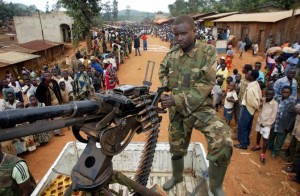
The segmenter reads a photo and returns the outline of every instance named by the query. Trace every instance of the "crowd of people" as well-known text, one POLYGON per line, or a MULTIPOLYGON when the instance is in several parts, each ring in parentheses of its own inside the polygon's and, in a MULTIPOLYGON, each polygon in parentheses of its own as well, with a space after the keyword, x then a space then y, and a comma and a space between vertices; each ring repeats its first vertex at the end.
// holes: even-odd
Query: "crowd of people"
MULTIPOLYGON (((249 64, 244 65, 241 74, 237 69, 233 69, 233 74, 229 76, 229 71, 232 66, 234 54, 232 44, 228 45, 226 56, 219 59, 217 67, 212 68, 212 64, 204 65, 209 67, 204 78, 200 79, 199 85, 196 91, 190 92, 194 80, 186 81, 183 68, 180 78, 182 86, 178 88, 178 78, 167 77, 167 84, 172 92, 170 96, 162 96, 162 106, 170 109, 170 142, 172 155, 173 177, 164 184, 164 189, 169 190, 182 180, 183 164, 183 158, 190 140, 191 134, 193 128, 201 130, 209 140, 209 151, 208 158, 210 162, 211 182, 211 189, 218 195, 223 193, 222 184, 232 152, 232 139, 238 141, 233 146, 238 149, 245 150, 252 144, 252 151, 261 150, 260 159, 262 165, 266 163, 266 152, 270 149, 272 158, 280 157, 284 141, 289 133, 292 137, 288 150, 284 151, 288 167, 283 169, 287 172, 295 172, 300 173, 300 115, 300 104, 297 93, 298 85, 295 79, 297 69, 300 65, 299 56, 299 44, 294 44, 295 51, 289 55, 281 50, 267 51, 265 72, 262 71, 263 62, 257 62, 253 65, 249 64), (206 98, 212 96, 213 108, 217 111, 224 107, 223 112, 226 123, 219 119, 206 98), (250 143, 250 135, 256 112, 258 113, 255 126, 257 134, 255 143, 250 143), (213 89, 203 87, 211 78, 212 70, 216 70, 216 80, 213 89), (222 129, 222 138, 217 138, 218 129, 222 129), (234 130, 230 139, 229 126, 234 130), (235 122, 235 128, 232 123, 233 118, 235 122), (201 101, 201 106, 195 100, 201 101), (178 140, 184 140, 182 145, 178 140), (185 93, 192 93, 187 97, 185 93), (191 126, 186 127, 190 122, 191 126)), ((159 76, 163 86, 166 81, 165 76, 170 73, 167 68, 182 65, 179 61, 170 62, 174 60, 171 55, 182 54, 192 53, 197 47, 206 52, 207 58, 213 62, 218 54, 208 55, 212 47, 195 42, 192 32, 196 31, 196 38, 207 44, 214 40, 212 28, 205 28, 195 27, 191 18, 184 16, 176 20, 174 26, 164 25, 154 28, 147 26, 136 26, 118 29, 110 28, 93 33, 92 55, 84 51, 78 51, 73 58, 66 56, 66 62, 67 69, 61 69, 57 64, 51 68, 47 65, 43 66, 42 70, 28 70, 24 67, 22 71, 22 77, 16 77, 8 71, 2 82, 2 91, 3 99, 0 99, 0 111, 11 109, 22 109, 66 104, 71 101, 89 99, 95 93, 109 93, 119 84, 118 71, 135 48, 135 56, 141 56, 140 45, 142 39, 143 52, 148 50, 147 35, 158 36, 163 40, 171 43, 170 47, 174 47, 175 41, 181 46, 167 54, 160 67, 159 76), (184 35, 185 31, 190 32, 187 39, 182 41, 173 32, 184 35)), ((0 158, 7 154, 19 155, 27 151, 33 151, 40 145, 46 144, 55 136, 64 136, 62 130, 54 130, 3 142, 1 144, 1 154, 0 158)), ((243 40, 239 40, 237 52, 241 60, 246 44, 243 40)), ((290 179, 300 184, 300 175, 291 175, 290 179)), ((228 28, 222 32, 223 39, 228 39, 230 32, 228 28)), ((202 61, 196 56, 185 62, 202 61)), ((253 55, 257 55, 258 49, 254 43, 253 48, 253 55)), ((28 122, 17 126, 34 122, 28 122)))
MULTIPOLYGON (((92 51, 90 55, 85 51, 77 51, 73 57, 66 56, 64 69, 57 64, 50 68, 48 65, 43 66, 41 70, 29 70, 23 67, 21 76, 16 77, 7 70, 6 77, 1 82, 3 99, 0 99, 0 111, 11 109, 23 109, 35 107, 40 107, 66 104, 71 101, 89 99, 95 93, 109 93, 119 84, 118 73, 121 64, 123 64, 132 52, 133 47, 135 50, 135 56, 141 56, 140 45, 140 40, 142 40, 143 51, 147 51, 147 33, 150 31, 148 26, 141 26, 128 29, 116 29, 112 28, 104 29, 93 34, 92 47, 92 51)), ((3 151, 10 154, 17 155, 30 151, 34 151, 39 145, 43 145, 47 143, 55 136, 64 136, 63 130, 55 130, 38 134, 0 143, 3 151)))
MULTIPOLYGON (((233 146, 239 149, 246 150, 252 144, 251 151, 261 151, 260 156, 261 163, 265 164, 267 159, 266 152, 270 149, 271 158, 274 159, 281 157, 287 162, 287 166, 282 169, 288 173, 298 173, 297 178, 295 174, 288 176, 290 180, 300 183, 300 153, 299 149, 300 143, 300 128, 299 124, 300 116, 300 104, 298 96, 298 84, 295 78, 300 75, 298 71, 300 64, 299 47, 295 47, 295 42, 292 52, 288 54, 283 51, 283 47, 266 53, 266 64, 265 71, 262 71, 262 62, 257 62, 253 65, 249 64, 244 65, 241 73, 236 69, 233 70, 233 74, 229 75, 229 69, 231 66, 223 55, 219 60, 216 76, 216 83, 212 90, 213 104, 215 110, 219 110, 221 106, 224 106, 223 114, 227 124, 233 128, 232 139, 238 142, 233 146), (252 126, 257 133, 255 142, 250 142, 250 135, 252 126), (285 141, 288 135, 292 135, 288 147, 284 146, 285 141), (256 125, 252 125, 254 121, 257 116, 256 125), (235 121, 235 127, 231 122, 233 118, 235 121)), ((230 46, 227 50, 231 50, 230 46)))

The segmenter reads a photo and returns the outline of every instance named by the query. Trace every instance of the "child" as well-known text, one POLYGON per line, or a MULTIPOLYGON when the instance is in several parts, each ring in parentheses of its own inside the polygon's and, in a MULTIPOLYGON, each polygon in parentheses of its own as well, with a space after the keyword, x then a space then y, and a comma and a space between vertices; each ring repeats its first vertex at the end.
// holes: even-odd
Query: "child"
MULTIPOLYGON (((226 79, 228 75, 228 71, 226 65, 226 63, 225 62, 221 62, 220 69, 217 71, 216 76, 217 80, 218 78, 222 78, 224 80, 226 79)), ((224 81, 221 87, 221 88, 225 93, 226 89, 226 84, 224 81)))
POLYGON ((235 77, 235 85, 239 87, 241 86, 241 78, 242 78, 241 74, 237 73, 235 77))
POLYGON ((233 51, 231 47, 229 47, 229 48, 226 53, 227 53, 226 58, 227 69, 230 70, 232 66, 232 60, 233 62, 234 55, 233 51))
POLYGON ((6 94, 7 98, 4 103, 4 108, 5 110, 10 109, 16 109, 16 106, 19 101, 17 99, 16 101, 15 94, 16 93, 9 91, 6 94))
POLYGON ((224 114, 226 121, 226 122, 230 127, 230 122, 232 119, 233 115, 232 115, 234 103, 236 103, 238 102, 238 98, 236 93, 235 90, 235 84, 234 82, 230 82, 228 86, 228 90, 225 98, 224 109, 224 114))
POLYGON ((106 65, 105 74, 105 78, 106 88, 107 92, 112 91, 116 86, 117 85, 119 84, 119 79, 118 81, 117 73, 113 68, 111 63, 109 63, 106 65))
POLYGON ((258 44, 256 41, 253 45, 253 56, 257 56, 258 51, 259 49, 258 44))
POLYGON ((257 133, 256 142, 256 146, 250 149, 253 151, 261 150, 260 143, 261 136, 263 136, 263 143, 262 152, 260 156, 260 160, 262 164, 265 164, 266 152, 270 131, 272 126, 275 121, 278 108, 278 103, 273 99, 274 95, 274 90, 272 89, 267 89, 265 101, 263 104, 262 110, 260 112, 257 119, 256 128, 257 133))
POLYGON ((230 76, 226 78, 226 88, 225 92, 229 91, 228 90, 228 87, 231 82, 233 82, 233 78, 230 76))
POLYGON ((233 75, 230 76, 233 78, 233 82, 236 82, 236 76, 238 73, 238 69, 234 69, 233 71, 233 75))
POLYGON ((62 97, 62 103, 65 104, 70 103, 68 102, 73 101, 73 93, 72 91, 68 91, 66 88, 66 85, 64 81, 62 81, 59 83, 60 89, 60 90, 62 97))
POLYGON ((220 77, 217 81, 217 82, 214 86, 211 92, 211 93, 213 97, 213 106, 216 111, 218 111, 218 110, 221 105, 222 99, 222 95, 223 93, 221 87, 223 83, 223 81, 220 77))
MULTIPOLYGON (((53 136, 53 132, 52 131, 49 131, 41 133, 35 135, 35 140, 40 144, 47 143, 51 140, 53 136)), ((38 102, 38 101, 35 95, 31 95, 29 98, 29 108, 38 107, 45 107, 45 104, 43 103, 38 102)), ((48 122, 51 123, 51 121, 48 122)))
POLYGON ((13 92, 15 97, 15 93, 13 88, 8 85, 9 84, 7 80, 5 79, 3 79, 2 82, 3 89, 2 90, 2 94, 4 99, 6 100, 7 98, 7 93, 9 92, 13 92))
POLYGON ((279 96, 276 100, 278 103, 278 107, 276 119, 273 127, 270 134, 268 146, 268 149, 272 150, 272 158, 276 158, 279 154, 280 151, 288 132, 292 130, 292 126, 294 125, 296 115, 294 111, 295 102, 293 98, 290 97, 292 93, 292 88, 289 86, 284 86, 281 92, 282 96, 279 96))

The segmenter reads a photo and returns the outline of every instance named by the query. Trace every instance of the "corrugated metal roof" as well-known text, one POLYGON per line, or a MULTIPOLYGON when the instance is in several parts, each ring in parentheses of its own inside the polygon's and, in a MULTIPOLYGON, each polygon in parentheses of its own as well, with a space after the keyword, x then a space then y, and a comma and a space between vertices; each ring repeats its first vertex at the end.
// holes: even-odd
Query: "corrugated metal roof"
MULTIPOLYGON (((275 22, 291 17, 292 13, 292 9, 287 11, 274 12, 258 13, 241 14, 237 14, 222 18, 213 21, 216 22, 275 22)), ((297 9, 295 13, 295 15, 299 15, 300 13, 300 9, 297 9)))
MULTIPOLYGON (((4 45, 2 46, 4 47, 0 47, 0 53, 5 52, 13 51, 27 53, 31 53, 29 54, 36 52, 33 50, 29 50, 31 49, 24 48, 18 45, 14 44, 6 44, 4 45)), ((1 41, 0 44, 1 46, 1 41)))
POLYGON ((190 14, 191 17, 193 17, 193 19, 200 17, 203 17, 204 15, 204 17, 208 15, 216 14, 216 12, 210 12, 206 13, 202 13, 194 14, 190 14))
POLYGON ((58 43, 47 41, 39 40, 35 40, 33 41, 28 42, 21 44, 18 45, 21 46, 21 47, 36 51, 40 51, 50 48, 60 45, 64 45, 60 43, 58 43))
POLYGON ((172 19, 168 18, 166 19, 162 18, 164 19, 159 19, 154 23, 159 24, 161 24, 165 22, 168 22, 172 19))
POLYGON ((19 52, 11 51, 9 52, 0 53, 0 67, 3 67, 8 65, 15 64, 21 62, 22 62, 33 59, 40 57, 40 55, 36 55, 19 52))
POLYGON ((238 12, 230 12, 226 13, 221 13, 210 16, 208 16, 201 19, 205 20, 210 20, 219 18, 229 16, 234 14, 238 14, 238 12))

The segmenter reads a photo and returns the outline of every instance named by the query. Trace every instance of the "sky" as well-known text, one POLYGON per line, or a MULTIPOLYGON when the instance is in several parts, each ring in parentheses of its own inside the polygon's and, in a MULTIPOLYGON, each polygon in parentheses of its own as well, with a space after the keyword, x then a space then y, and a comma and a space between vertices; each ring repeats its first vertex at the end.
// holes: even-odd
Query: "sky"
MULTIPOLYGON (((130 9, 138 10, 139 11, 152 12, 152 13, 160 11, 165 12, 163 13, 169 12, 168 5, 172 4, 176 1, 174 0, 118 0, 118 10, 122 10, 126 9, 126 6, 130 6, 130 9)), ((58 1, 56 0, 4 0, 5 2, 20 3, 27 5, 34 5, 39 9, 45 11, 46 7, 46 2, 48 1, 49 2, 50 10, 53 3, 54 4, 58 1)), ((109 0, 102 0, 102 2, 106 2, 109 0)), ((109 1, 112 2, 112 0, 109 1)))

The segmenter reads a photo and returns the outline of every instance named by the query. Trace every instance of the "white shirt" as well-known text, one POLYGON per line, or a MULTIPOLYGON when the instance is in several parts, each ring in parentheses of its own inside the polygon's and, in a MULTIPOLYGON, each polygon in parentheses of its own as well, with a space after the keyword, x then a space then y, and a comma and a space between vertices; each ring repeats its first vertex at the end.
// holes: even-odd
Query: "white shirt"
POLYGON ((5 105, 5 100, 4 99, 0 99, 0 111, 4 111, 5 109, 4 103, 5 105))
POLYGON ((22 88, 19 82, 18 81, 14 82, 16 83, 16 86, 13 86, 12 83, 8 83, 10 84, 8 86, 12 87, 15 93, 16 93, 20 92, 22 88))
POLYGON ((236 102, 238 99, 237 95, 235 91, 235 90, 231 91, 228 91, 226 95, 224 106, 224 108, 228 109, 232 109, 234 105, 234 103, 232 102, 227 101, 227 98, 232 97, 233 97, 233 98, 236 102))
POLYGON ((64 81, 66 85, 66 90, 68 93, 73 91, 73 88, 71 82, 72 84, 73 80, 71 77, 68 77, 68 80, 66 80, 63 78, 60 79, 58 83, 61 83, 59 82, 64 81))

